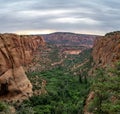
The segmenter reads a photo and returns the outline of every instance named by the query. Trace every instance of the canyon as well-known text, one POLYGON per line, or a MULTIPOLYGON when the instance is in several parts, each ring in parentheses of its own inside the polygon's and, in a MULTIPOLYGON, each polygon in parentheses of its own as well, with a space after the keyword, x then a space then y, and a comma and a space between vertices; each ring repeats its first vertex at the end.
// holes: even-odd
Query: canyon
POLYGON ((119 75, 119 71, 120 49, 120 31, 108 33, 104 36, 88 35, 81 35, 70 33, 62 33, 60 32, 47 35, 28 35, 4 34, 0 34, 0 100, 9 102, 14 101, 14 102, 21 101, 28 99, 26 102, 24 102, 17 106, 16 110, 23 111, 28 108, 32 109, 38 113, 40 112, 45 113, 49 113, 53 112, 58 113, 77 114, 75 113, 83 114, 94 114, 98 113, 100 114, 106 111, 109 114, 116 112, 119 113, 119 91, 115 91, 120 88, 115 83, 119 84, 119 77, 115 75, 119 75), (113 108, 107 110, 109 107, 105 104, 102 105, 103 102, 111 103, 109 106, 113 108), (26 106, 25 109, 20 109, 21 105, 26 106), (101 94, 105 96, 103 100, 101 96, 101 94), (111 85, 111 82, 114 82, 114 85, 111 85), (100 98, 101 102, 97 101, 100 98), (107 108, 105 110, 104 106, 106 106, 107 108), (99 104, 94 104, 97 102, 99 104), (116 64, 118 65, 116 68, 116 64))
MULTIPOLYGON (((34 67, 38 69, 40 66, 37 68, 38 63, 37 62, 33 62, 33 58, 37 56, 34 55, 38 55, 39 57, 39 48, 42 48, 47 44, 44 42, 51 43, 54 45, 53 42, 55 42, 55 45, 59 48, 60 45, 61 49, 60 54, 61 52, 64 54, 73 54, 77 55, 81 53, 81 50, 87 48, 91 48, 93 44, 94 38, 95 40, 95 35, 81 35, 70 33, 55 33, 48 35, 38 36, 40 35, 19 35, 8 33, 4 33, 6 34, 0 34, 0 99, 3 100, 12 101, 22 100, 32 96, 33 92, 32 89, 32 85, 28 78, 27 77, 25 72, 29 69, 30 66, 34 67), (77 49, 73 47, 77 46, 77 48, 77 49), (68 46, 64 48, 63 49, 64 46, 68 46), (80 48, 79 50, 78 48, 79 46, 80 48)), ((52 67, 54 63, 59 63, 59 61, 57 62, 58 61, 51 63, 52 67)), ((61 60, 60 64, 64 61, 62 60, 61 60)), ((42 61, 40 57, 38 59, 42 61)))

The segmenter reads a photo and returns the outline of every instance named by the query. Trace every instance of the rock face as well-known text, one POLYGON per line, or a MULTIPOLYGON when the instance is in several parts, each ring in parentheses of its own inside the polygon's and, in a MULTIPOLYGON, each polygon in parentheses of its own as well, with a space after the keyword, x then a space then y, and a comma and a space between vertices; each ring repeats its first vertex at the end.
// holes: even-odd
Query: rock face
POLYGON ((40 45, 44 45, 45 44, 43 39, 39 36, 27 36, 23 35, 21 36, 13 34, 0 34, 0 99, 10 100, 14 100, 23 99, 27 98, 27 97, 32 95, 32 86, 26 75, 24 70, 22 66, 24 66, 31 62, 33 57, 34 52, 35 52, 40 45))
POLYGON ((65 54, 70 55, 79 55, 81 52, 81 50, 66 50, 62 52, 65 54))
POLYGON ((43 36, 46 42, 51 43, 49 44, 54 44, 60 46, 81 46, 87 48, 91 48, 93 45, 93 43, 96 37, 96 35, 92 35, 82 34, 78 34, 66 32, 55 32, 57 33, 53 33, 44 35, 43 36))
POLYGON ((95 62, 96 67, 105 67, 109 65, 113 65, 113 63, 118 62, 116 61, 120 60, 120 32, 111 32, 113 33, 108 33, 103 37, 101 37, 97 39, 96 40, 93 47, 93 54, 92 52, 94 62, 95 62))
MULTIPOLYGON (((114 63, 115 63, 120 60, 120 32, 116 31, 118 32, 115 32, 107 33, 105 36, 97 38, 94 44, 93 48, 92 57, 93 55, 93 60, 95 64, 94 64, 95 66, 91 69, 94 70, 96 68, 106 68, 110 66, 110 67, 114 67, 114 63)), ((94 114, 89 112, 88 113, 87 109, 90 102, 91 101, 93 100, 95 92, 94 91, 90 91, 90 92, 86 100, 85 106, 84 109, 84 114, 94 114)))

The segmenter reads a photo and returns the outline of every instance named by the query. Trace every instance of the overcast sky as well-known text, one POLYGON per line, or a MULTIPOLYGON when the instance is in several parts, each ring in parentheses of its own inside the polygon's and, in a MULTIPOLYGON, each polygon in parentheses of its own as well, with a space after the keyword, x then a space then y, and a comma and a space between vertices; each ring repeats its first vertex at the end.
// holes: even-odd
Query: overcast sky
POLYGON ((0 0, 0 33, 9 32, 28 34, 42 33, 59 32, 63 31, 70 32, 82 33, 93 34, 104 34, 107 32, 113 31, 120 30, 120 0, 0 0))

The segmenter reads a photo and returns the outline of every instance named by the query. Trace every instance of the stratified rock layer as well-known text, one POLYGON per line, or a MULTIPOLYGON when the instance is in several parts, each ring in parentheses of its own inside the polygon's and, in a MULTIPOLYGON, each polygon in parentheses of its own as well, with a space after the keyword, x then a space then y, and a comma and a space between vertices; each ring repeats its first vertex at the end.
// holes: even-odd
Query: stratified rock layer
POLYGON ((26 75, 22 66, 24 66, 31 62, 33 58, 33 54, 38 48, 40 46, 45 44, 43 39, 39 36, 29 36, 23 35, 21 36, 13 34, 0 34, 0 99, 11 100, 13 100, 24 99, 32 95, 32 86, 26 75))
POLYGON ((86 48, 91 48, 93 47, 93 43, 96 38, 96 35, 79 34, 72 33, 66 32, 58 32, 54 33, 44 35, 41 35, 44 37, 45 41, 51 44, 54 44, 58 46, 71 46, 69 47, 74 46, 80 46, 86 48))

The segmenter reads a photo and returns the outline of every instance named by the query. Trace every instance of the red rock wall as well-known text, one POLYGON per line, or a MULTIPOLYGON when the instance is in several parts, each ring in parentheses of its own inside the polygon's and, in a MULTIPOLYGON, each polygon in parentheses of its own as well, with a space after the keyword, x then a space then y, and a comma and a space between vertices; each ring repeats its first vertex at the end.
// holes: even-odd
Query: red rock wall
POLYGON ((120 34, 112 34, 114 35, 109 35, 102 37, 101 37, 98 39, 96 39, 95 43, 94 43, 92 55, 93 55, 93 59, 95 63, 95 64, 97 67, 100 66, 104 67, 110 65, 111 65, 119 60, 120 60, 120 34))
MULTIPOLYGON (((110 66, 111 67, 113 66, 114 68, 114 63, 118 62, 120 59, 120 32, 110 32, 112 33, 107 33, 105 36, 97 38, 94 44, 93 48, 92 57, 93 55, 93 60, 95 64, 95 65, 92 69, 94 74, 94 70, 97 68, 103 68, 107 67, 106 68, 110 66)), ((84 108, 84 114, 94 114, 87 111, 88 107, 88 106, 91 100, 93 100, 95 92, 94 94, 94 91, 91 90, 86 100, 86 102, 84 108)))
POLYGON ((27 98, 27 97, 32 95, 32 86, 26 75, 22 66, 27 64, 30 63, 33 57, 34 52, 37 51, 38 47, 41 46, 45 44, 44 40, 39 36, 21 36, 13 34, 0 34, 0 98, 10 100, 16 100, 20 98, 22 99, 27 98))

